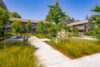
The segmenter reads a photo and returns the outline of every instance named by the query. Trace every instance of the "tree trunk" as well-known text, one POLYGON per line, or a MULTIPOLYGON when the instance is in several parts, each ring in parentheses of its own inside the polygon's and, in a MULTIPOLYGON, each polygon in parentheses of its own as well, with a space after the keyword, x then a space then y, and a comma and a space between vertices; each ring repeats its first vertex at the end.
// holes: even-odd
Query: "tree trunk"
POLYGON ((23 41, 24 43, 26 39, 25 38, 25 32, 24 34, 23 41))

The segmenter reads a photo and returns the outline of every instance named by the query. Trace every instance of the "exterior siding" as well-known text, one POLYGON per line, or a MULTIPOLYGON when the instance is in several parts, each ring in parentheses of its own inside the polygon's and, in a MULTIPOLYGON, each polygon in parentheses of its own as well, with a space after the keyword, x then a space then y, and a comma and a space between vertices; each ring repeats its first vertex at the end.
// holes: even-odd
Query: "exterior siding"
MULTIPOLYGON (((75 22, 67 25, 72 26, 77 26, 78 30, 79 28, 79 33, 83 34, 84 32, 88 32, 88 20, 84 20, 84 21, 75 22)), ((26 28, 26 23, 30 20, 25 19, 15 18, 16 19, 12 18, 14 19, 10 19, 10 21, 6 27, 6 32, 12 32, 11 25, 14 20, 21 20, 24 31, 22 32, 25 32, 26 28)), ((33 32, 36 33, 36 26, 39 21, 33 20, 31 20, 33 32)))
MULTIPOLYGON (((21 23, 23 27, 24 31, 21 32, 27 32, 26 29, 26 25, 29 20, 25 19, 25 22, 24 19, 22 19, 16 18, 18 19, 13 19, 12 21, 12 18, 6 27, 5 27, 6 29, 6 33, 12 33, 12 31, 11 24, 12 24, 14 20, 19 20, 23 23, 21 23)), ((36 23, 33 19, 31 22, 32 27, 34 33, 35 31, 36 33, 36 28, 37 22, 38 22, 40 21, 36 21, 36 23), (32 21, 34 21, 33 23, 32 21)))

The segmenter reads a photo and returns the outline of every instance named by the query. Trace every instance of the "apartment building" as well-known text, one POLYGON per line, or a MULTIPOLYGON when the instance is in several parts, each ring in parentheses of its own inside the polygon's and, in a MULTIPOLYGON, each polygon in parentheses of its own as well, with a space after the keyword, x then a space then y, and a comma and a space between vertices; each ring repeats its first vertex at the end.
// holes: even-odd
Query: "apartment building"
MULTIPOLYGON (((83 34, 84 32, 88 32, 88 20, 83 20, 85 21, 80 21, 74 22, 70 24, 67 25, 74 27, 75 26, 79 29, 79 33, 83 34)), ((15 18, 11 18, 9 23, 6 27, 6 32, 9 32, 7 33, 12 32, 12 30, 11 25, 14 20, 20 20, 21 21, 24 28, 25 29, 26 28, 26 24, 29 20, 27 19, 15 18)), ((36 25, 37 25, 39 21, 37 20, 30 20, 31 21, 32 25, 33 32, 36 32, 36 25)))
POLYGON ((84 21, 73 22, 73 23, 67 25, 72 26, 74 27, 75 25, 79 30, 80 35, 81 34, 84 34, 84 32, 88 32, 88 20, 84 20, 84 21))
MULTIPOLYGON (((26 25, 29 20, 27 19, 15 18, 11 18, 8 24, 5 28, 7 33, 11 33, 12 31, 11 25, 14 20, 20 20, 22 23, 22 25, 25 31, 26 27, 26 25)), ((30 20, 32 24, 31 23, 33 31, 34 32, 36 32, 36 24, 40 21, 36 20, 30 20)))

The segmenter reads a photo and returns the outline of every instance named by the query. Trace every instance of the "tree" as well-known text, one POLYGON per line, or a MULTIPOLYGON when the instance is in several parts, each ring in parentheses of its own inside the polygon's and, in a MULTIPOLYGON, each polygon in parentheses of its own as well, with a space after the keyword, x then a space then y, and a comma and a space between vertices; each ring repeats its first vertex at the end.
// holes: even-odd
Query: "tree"
POLYGON ((27 32, 31 32, 32 30, 32 28, 31 21, 29 20, 26 25, 26 28, 27 32))
POLYGON ((45 31, 44 23, 45 22, 41 21, 36 25, 36 30, 38 33, 43 34, 45 31))
POLYGON ((91 9, 91 11, 100 13, 100 8, 97 4, 94 9, 91 9))
POLYGON ((0 26, 6 26, 8 24, 9 20, 9 12, 7 10, 0 8, 0 26))
POLYGON ((4 9, 7 9, 6 5, 4 4, 3 0, 0 0, 0 7, 4 9))
POLYGON ((49 5, 48 7, 50 8, 49 13, 46 18, 47 21, 52 22, 56 22, 54 23, 58 24, 65 21, 65 19, 67 16, 65 12, 62 12, 62 11, 59 5, 58 1, 57 0, 55 5, 49 5))
POLYGON ((88 28, 89 32, 90 30, 94 30, 95 28, 95 24, 92 19, 89 19, 88 24, 88 28))
POLYGON ((100 27, 96 28, 97 29, 90 31, 94 34, 91 34, 96 37, 98 39, 99 39, 100 42, 100 27))
POLYGON ((68 14, 67 16, 65 12, 62 12, 61 19, 62 24, 65 24, 66 19, 68 16, 68 14))
POLYGON ((21 18, 21 17, 17 12, 14 12, 10 13, 10 18, 21 18))
POLYGON ((47 28, 49 33, 50 35, 51 33, 51 36, 55 37, 57 33, 59 30, 59 29, 58 25, 54 25, 54 24, 49 28, 47 28))
POLYGON ((88 14, 85 18, 85 20, 89 20, 88 14))
POLYGON ((15 19, 11 25, 12 27, 12 31, 17 34, 18 37, 18 34, 22 32, 23 30, 23 26, 21 25, 21 21, 16 20, 15 19))
POLYGON ((58 25, 52 24, 51 22, 47 22, 46 24, 45 22, 45 27, 46 33, 50 34, 52 36, 56 36, 56 32, 57 33, 59 29, 58 25))
POLYGON ((1 34, 0 35, 3 35, 4 37, 5 31, 5 26, 8 24, 9 20, 9 12, 6 10, 2 8, 0 8, 0 27, 2 31, 0 33, 3 33, 1 34))
POLYGON ((73 26, 73 34, 78 34, 79 29, 75 26, 74 28, 73 26))
POLYGON ((94 29, 90 30, 90 34, 91 32, 93 36, 100 40, 100 7, 96 5, 94 9, 90 10, 97 13, 98 14, 94 15, 91 16, 92 22, 95 22, 94 25, 95 26, 94 29))
POLYGON ((67 24, 70 24, 71 22, 71 18, 69 16, 66 20, 67 24))
POLYGON ((71 23, 75 22, 75 19, 73 17, 71 20, 71 23))
POLYGON ((0 37, 4 37, 4 29, 0 27, 0 37))
POLYGON ((46 32, 47 33, 52 35, 50 36, 56 36, 57 32, 61 31, 63 28, 66 32, 70 31, 70 26, 69 26, 66 24, 61 24, 55 25, 57 24, 53 24, 50 22, 45 23, 45 27, 44 25, 46 32))
POLYGON ((51 31, 51 27, 54 25, 50 22, 48 22, 44 24, 44 26, 46 30, 47 33, 50 33, 51 31))
POLYGON ((67 18, 66 19, 66 24, 69 24, 75 22, 75 19, 70 17, 69 17, 67 18))
POLYGON ((61 31, 63 29, 67 32, 71 31, 70 30, 70 26, 69 26, 66 24, 61 24, 57 25, 58 27, 58 31, 61 31))

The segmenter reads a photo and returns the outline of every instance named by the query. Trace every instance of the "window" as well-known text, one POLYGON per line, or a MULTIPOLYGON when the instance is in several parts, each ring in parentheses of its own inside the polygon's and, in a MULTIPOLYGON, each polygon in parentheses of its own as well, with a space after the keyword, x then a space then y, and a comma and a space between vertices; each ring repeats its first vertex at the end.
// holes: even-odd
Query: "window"
POLYGON ((35 26, 37 25, 33 23, 30 25, 35 26))

